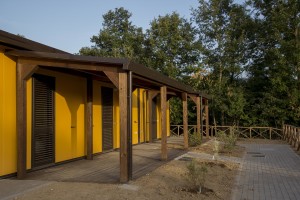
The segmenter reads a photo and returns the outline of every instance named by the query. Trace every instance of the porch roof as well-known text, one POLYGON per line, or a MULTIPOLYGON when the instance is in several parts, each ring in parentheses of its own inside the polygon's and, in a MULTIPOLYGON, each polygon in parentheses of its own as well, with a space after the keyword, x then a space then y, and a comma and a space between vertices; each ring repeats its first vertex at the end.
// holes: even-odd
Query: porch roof
POLYGON ((66 52, 49 46, 36 42, 20 36, 12 34, 2 30, 0 30, 0 47, 2 44, 5 48, 6 49, 16 49, 34 51, 50 52, 57 53, 61 53, 70 54, 66 52))
POLYGON ((206 94, 195 90, 191 87, 164 75, 141 64, 135 63, 128 59, 124 58, 109 58, 90 56, 75 55, 63 53, 55 53, 35 51, 17 50, 12 50, 4 53, 7 55, 22 58, 40 59, 47 60, 70 62, 80 64, 87 64, 92 66, 95 65, 106 65, 113 68, 118 68, 122 70, 128 71, 132 71, 136 79, 141 79, 154 82, 159 85, 165 85, 177 91, 186 92, 186 93, 204 97, 204 98, 209 99, 209 96, 206 94))
POLYGON ((69 53, 34 41, 0 30, 0 48, 5 48, 5 54, 11 56, 23 58, 38 59, 48 60, 60 62, 63 61, 63 62, 90 65, 92 71, 92 66, 101 65, 105 65, 110 67, 133 72, 133 78, 138 80, 139 83, 143 83, 149 86, 161 86, 165 85, 174 91, 181 92, 185 92, 192 95, 201 96, 207 99, 211 98, 208 95, 200 91, 196 91, 191 87, 164 75, 143 65, 134 62, 129 59, 123 58, 109 58, 90 56, 74 55, 69 53))

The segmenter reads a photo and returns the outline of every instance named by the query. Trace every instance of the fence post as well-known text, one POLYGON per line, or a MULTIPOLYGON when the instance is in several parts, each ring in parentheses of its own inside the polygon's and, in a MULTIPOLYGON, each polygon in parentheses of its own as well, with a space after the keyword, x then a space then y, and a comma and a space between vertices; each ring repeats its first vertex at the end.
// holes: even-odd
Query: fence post
POLYGON ((286 126, 287 125, 283 124, 282 133, 282 139, 285 140, 286 134, 286 126))
POLYGON ((179 137, 180 133, 180 127, 181 126, 177 125, 177 134, 179 137))
POLYGON ((291 130, 291 136, 289 142, 290 146, 291 145, 293 144, 294 134, 294 127, 292 127, 291 130))
POLYGON ((285 136, 285 140, 286 142, 288 137, 289 131, 289 127, 290 126, 286 125, 285 136))
POLYGON ((270 127, 269 130, 269 137, 271 141, 272 138, 272 127, 270 127))
POLYGON ((290 137, 288 143, 289 141, 290 146, 292 144, 294 132, 294 128, 292 126, 291 128, 290 137))
POLYGON ((292 144, 294 146, 293 144, 295 143, 295 139, 296 131, 296 127, 294 127, 293 135, 292 144))
POLYGON ((297 134, 298 139, 297 144, 298 142, 297 151, 299 151, 300 147, 300 128, 297 128, 298 136, 297 134))
POLYGON ((250 127, 250 140, 252 137, 252 127, 250 127))
POLYGON ((285 137, 285 124, 283 124, 282 129, 282 138, 284 141, 285 137))

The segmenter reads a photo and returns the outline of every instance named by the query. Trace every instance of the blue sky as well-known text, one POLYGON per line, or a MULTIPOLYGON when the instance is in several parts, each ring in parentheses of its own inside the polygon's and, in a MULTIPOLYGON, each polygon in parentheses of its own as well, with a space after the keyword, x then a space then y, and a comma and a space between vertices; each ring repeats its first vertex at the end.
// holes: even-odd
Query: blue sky
POLYGON ((197 8, 198 0, 86 0, 47 0, 1 0, 0 7, 0 29, 15 34, 19 34, 23 35, 27 38, 71 53, 77 53, 82 46, 91 46, 90 37, 98 33, 103 22, 102 15, 117 7, 123 7, 128 10, 133 14, 132 19, 133 24, 144 29, 148 28, 151 20, 160 15, 164 15, 176 11, 182 16, 190 19, 191 7, 197 8))

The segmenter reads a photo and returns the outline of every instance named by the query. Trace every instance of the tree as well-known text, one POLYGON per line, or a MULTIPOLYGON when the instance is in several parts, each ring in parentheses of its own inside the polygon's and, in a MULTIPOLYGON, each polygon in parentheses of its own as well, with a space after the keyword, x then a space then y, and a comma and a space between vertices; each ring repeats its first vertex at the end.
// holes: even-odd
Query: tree
POLYGON ((242 5, 236 4, 231 0, 199 0, 199 4, 198 8, 194 9, 192 13, 194 23, 197 25, 197 30, 199 41, 202 45, 202 52, 201 56, 202 64, 206 69, 206 75, 203 79, 205 84, 197 84, 201 87, 197 89, 206 89, 212 98, 211 110, 213 111, 214 119, 223 125, 226 117, 230 123, 238 123, 240 116, 244 115, 243 110, 246 101, 244 100, 243 89, 239 84, 243 74, 243 67, 247 62, 245 55, 246 55, 247 51, 246 32, 248 17, 245 9, 242 5))
POLYGON ((248 79, 247 90, 249 101, 248 110, 251 114, 254 123, 269 126, 277 126, 281 127, 284 122, 293 123, 299 123, 300 110, 299 91, 300 87, 299 54, 299 46, 297 46, 297 32, 300 21, 300 2, 295 0, 277 1, 267 1, 249 0, 247 3, 251 11, 252 23, 252 33, 250 38, 251 42, 252 55, 248 58, 252 60, 247 69, 248 73, 248 79))
MULTIPOLYGON (((170 77, 187 83, 188 78, 199 68, 198 61, 200 49, 197 41, 196 40, 196 33, 191 23, 186 19, 182 17, 174 11, 172 14, 168 14, 154 19, 150 24, 150 28, 146 31, 145 40, 145 54, 143 62, 146 66, 150 67, 170 77)), ((182 124, 182 102, 177 98, 172 98, 170 101, 170 106, 171 124, 182 124)), ((190 118, 195 118, 194 114, 190 112, 190 118)))
POLYGON ((145 52, 146 58, 144 62, 146 65, 170 77, 180 80, 185 76, 189 76, 191 74, 196 70, 198 62, 199 51, 198 44, 196 40, 196 34, 194 29, 189 21, 179 16, 179 14, 175 12, 171 13, 164 16, 160 16, 156 19, 153 20, 150 24, 150 28, 146 31, 145 48, 145 52))
POLYGON ((115 11, 111 10, 107 13, 103 15, 103 20, 102 28, 98 34, 91 37, 91 42, 95 44, 94 46, 81 48, 79 53, 82 55, 88 55, 108 57, 124 57, 139 61, 140 55, 143 50, 143 46, 144 36, 142 29, 133 25, 130 19, 132 15, 130 12, 121 7, 114 10, 115 11))

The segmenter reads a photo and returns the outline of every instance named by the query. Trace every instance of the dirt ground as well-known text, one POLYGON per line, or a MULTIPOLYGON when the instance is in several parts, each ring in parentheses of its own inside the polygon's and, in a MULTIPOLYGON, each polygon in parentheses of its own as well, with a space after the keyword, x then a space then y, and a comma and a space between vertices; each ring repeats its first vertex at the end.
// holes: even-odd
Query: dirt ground
MULTIPOLYGON (((103 200, 114 199, 137 199, 141 200, 176 199, 206 199, 210 200, 215 199, 231 199, 231 191, 232 191, 238 171, 239 165, 235 163, 207 160, 197 158, 196 162, 201 164, 205 163, 207 167, 208 171, 206 175, 206 179, 203 191, 201 194, 191 190, 191 186, 187 180, 186 176, 187 172, 187 165, 190 161, 189 159, 175 160, 171 161, 148 174, 136 180, 131 181, 127 184, 105 184, 69 182, 54 182, 14 198, 27 200, 48 199, 70 199, 74 200, 79 199, 99 199, 103 200)), ((213 154, 213 141, 207 141, 200 146, 189 149, 191 150, 189 151, 213 154)), ((219 155, 243 157, 244 149, 237 145, 230 153, 225 151, 221 150, 219 155)))

